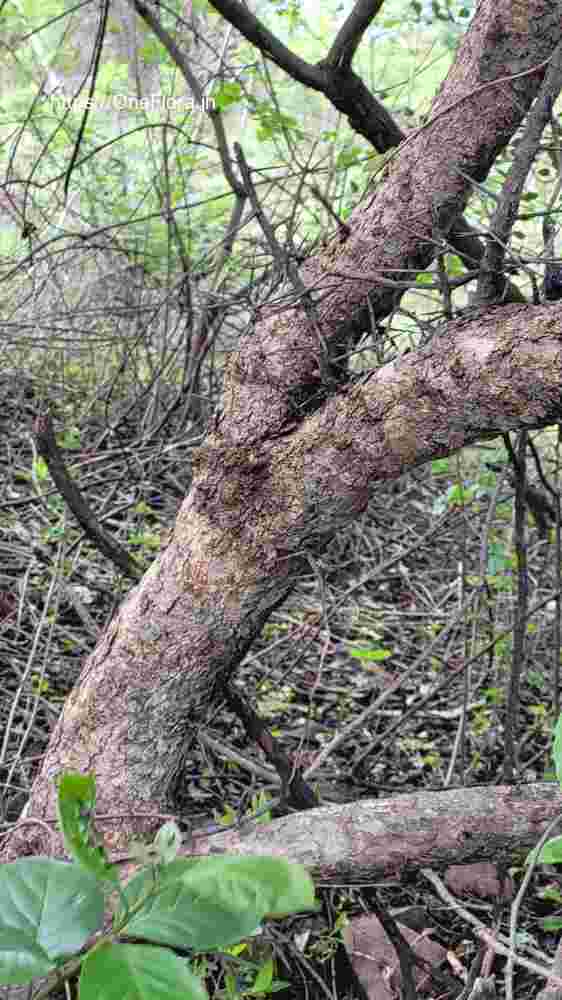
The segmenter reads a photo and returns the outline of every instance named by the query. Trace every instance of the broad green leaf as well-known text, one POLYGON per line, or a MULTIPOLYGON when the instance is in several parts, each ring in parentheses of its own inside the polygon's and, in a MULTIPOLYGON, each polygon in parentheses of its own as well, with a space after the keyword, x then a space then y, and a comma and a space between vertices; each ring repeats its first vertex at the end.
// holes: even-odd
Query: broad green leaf
POLYGON ((62 830, 67 851, 80 865, 101 880, 110 880, 116 884, 119 880, 117 869, 108 862, 102 842, 97 840, 93 824, 93 817, 96 799, 95 776, 69 772, 61 776, 58 786, 57 808, 60 826, 62 830))
POLYGON ((80 1000, 208 1000, 208 995, 200 980, 190 969, 185 959, 181 959, 170 951, 162 948, 111 942, 105 942, 87 956, 81 971, 79 992, 80 1000))
POLYGON ((80 949, 89 936, 103 925, 104 897, 95 878, 80 866, 42 857, 33 857, 0 866, 0 984, 25 983, 38 976, 45 975, 57 965, 56 960, 73 954, 80 949))
POLYGON ((265 857, 239 857, 226 856, 177 859, 160 871, 155 893, 148 895, 153 883, 153 872, 140 872, 123 890, 131 909, 141 897, 149 895, 144 906, 125 926, 125 933, 160 943, 201 951, 207 951, 225 947, 253 933, 266 916, 281 916, 303 910, 316 909, 313 883, 305 868, 280 859, 265 857))

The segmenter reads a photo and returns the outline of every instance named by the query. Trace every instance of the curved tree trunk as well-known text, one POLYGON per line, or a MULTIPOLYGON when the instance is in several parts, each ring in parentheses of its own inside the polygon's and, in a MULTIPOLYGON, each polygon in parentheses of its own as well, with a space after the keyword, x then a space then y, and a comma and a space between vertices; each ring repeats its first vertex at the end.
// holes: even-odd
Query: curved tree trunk
MULTIPOLYGON (((206 442, 195 456, 193 486, 178 515, 172 540, 122 606, 89 659, 55 729, 31 797, 28 816, 54 816, 54 778, 63 768, 97 772, 99 812, 125 815, 120 826, 112 819, 109 846, 120 847, 131 830, 156 825, 137 816, 169 808, 187 744, 200 708, 209 704, 218 675, 230 676, 273 610, 285 599, 309 552, 363 510, 378 481, 395 478, 408 468, 500 432, 545 425, 562 419, 562 308, 512 305, 494 309, 472 322, 456 321, 428 347, 385 367, 360 384, 339 383, 335 361, 379 319, 389 313, 398 291, 392 284, 426 266, 433 256, 437 234, 445 233, 462 212, 470 194, 468 178, 483 181, 496 156, 515 133, 538 90, 547 61, 560 37, 560 4, 529 0, 529 20, 523 32, 509 0, 483 0, 433 107, 430 121, 404 143, 372 200, 356 208, 344 243, 339 236, 301 268, 300 276, 310 294, 287 309, 265 309, 257 330, 243 340, 226 373, 222 412, 206 442)), ((13 853, 32 839, 28 825, 8 845, 13 853)), ((48 849, 41 830, 29 848, 48 849)))

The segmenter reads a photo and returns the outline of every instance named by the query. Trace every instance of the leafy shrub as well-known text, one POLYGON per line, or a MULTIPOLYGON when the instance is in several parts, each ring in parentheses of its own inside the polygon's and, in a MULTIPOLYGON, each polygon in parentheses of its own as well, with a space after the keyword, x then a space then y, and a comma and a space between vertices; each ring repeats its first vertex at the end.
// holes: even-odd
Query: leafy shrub
MULTIPOLYGON (((149 997, 154 1000, 203 1000, 208 996, 203 983, 190 964, 197 953, 222 950, 257 931, 263 919, 316 908, 313 883, 305 868, 278 858, 226 856, 178 857, 182 834, 172 821, 161 827, 152 846, 143 848, 145 865, 127 884, 122 883, 94 830, 95 777, 68 772, 60 779, 58 791, 58 817, 67 851, 74 860, 70 863, 46 857, 25 858, 0 866, 0 984, 22 984, 55 971, 65 980, 79 971, 80 1000, 134 1000, 149 997), (108 901, 113 912, 110 930, 102 930, 108 901)), ((266 989, 271 989, 271 968, 267 980, 266 989)))

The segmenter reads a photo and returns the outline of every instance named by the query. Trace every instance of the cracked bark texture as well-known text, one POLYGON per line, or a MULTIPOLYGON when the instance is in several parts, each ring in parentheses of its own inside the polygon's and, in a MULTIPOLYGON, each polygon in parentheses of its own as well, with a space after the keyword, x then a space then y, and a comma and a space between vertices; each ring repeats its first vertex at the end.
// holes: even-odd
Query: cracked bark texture
MULTIPOLYGON (((299 417, 295 402, 322 388, 320 369, 340 356, 391 310, 396 292, 384 279, 401 279, 426 266, 434 255, 436 231, 444 235, 465 206, 471 192, 467 176, 480 182, 521 123, 540 85, 545 65, 560 37, 561 4, 530 0, 528 25, 522 26, 510 0, 482 0, 453 65, 433 105, 431 121, 402 144, 374 196, 355 210, 346 242, 337 238, 300 269, 310 300, 265 308, 255 331, 243 339, 227 370, 220 420, 195 458, 192 488, 179 513, 170 544, 128 596, 84 668, 53 733, 27 809, 28 817, 52 818, 54 811, 54 778, 64 768, 95 772, 98 778, 98 809, 124 819, 108 821, 108 846, 121 849, 130 833, 159 825, 147 815, 172 808, 185 751, 202 708, 212 699, 216 678, 233 672, 275 607, 285 599, 309 553, 363 510, 378 482, 486 436, 525 427, 539 427, 562 419, 562 308, 512 305, 493 309, 472 321, 452 322, 431 345, 379 370, 363 383, 338 387, 309 417, 299 417)), ((6 855, 50 850, 41 830, 26 825, 12 836, 6 855)))

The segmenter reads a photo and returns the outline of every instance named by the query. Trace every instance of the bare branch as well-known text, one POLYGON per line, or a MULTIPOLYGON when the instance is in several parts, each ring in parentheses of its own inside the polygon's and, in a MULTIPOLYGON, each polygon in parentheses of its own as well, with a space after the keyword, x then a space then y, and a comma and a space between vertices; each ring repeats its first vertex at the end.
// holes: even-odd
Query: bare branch
POLYGON ((36 418, 34 430, 38 451, 45 461, 53 480, 69 507, 88 537, 98 549, 128 577, 138 582, 142 575, 142 570, 135 561, 118 542, 104 531, 78 488, 69 475, 55 437, 51 418, 47 414, 36 418))

